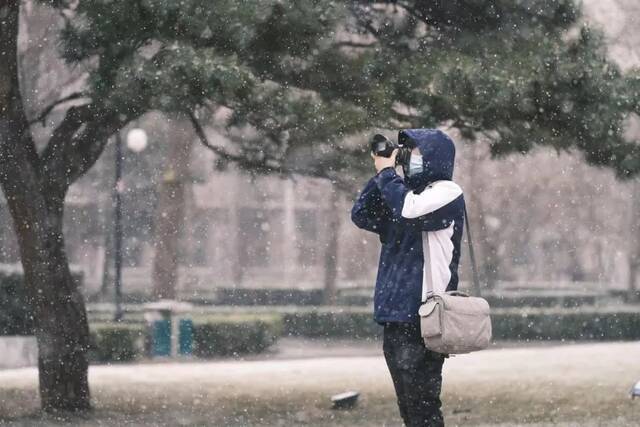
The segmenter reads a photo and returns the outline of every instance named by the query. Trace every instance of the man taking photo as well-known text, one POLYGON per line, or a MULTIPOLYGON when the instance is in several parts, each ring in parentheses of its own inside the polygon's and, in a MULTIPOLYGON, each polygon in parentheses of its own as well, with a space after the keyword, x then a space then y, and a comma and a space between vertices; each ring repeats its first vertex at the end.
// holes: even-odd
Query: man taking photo
POLYGON ((382 245, 378 269, 374 299, 374 320, 384 327, 383 351, 393 382, 401 416, 406 426, 444 426, 440 397, 443 363, 446 356, 426 349, 421 335, 418 311, 422 301, 428 299, 427 288, 438 294, 457 289, 458 278, 457 274, 464 217, 464 200, 462 189, 452 181, 455 153, 453 141, 442 131, 434 129, 407 129, 399 132, 398 142, 407 155, 402 155, 403 177, 396 172, 398 148, 387 157, 372 154, 377 174, 368 181, 354 205, 351 214, 352 220, 358 227, 378 234, 382 245))

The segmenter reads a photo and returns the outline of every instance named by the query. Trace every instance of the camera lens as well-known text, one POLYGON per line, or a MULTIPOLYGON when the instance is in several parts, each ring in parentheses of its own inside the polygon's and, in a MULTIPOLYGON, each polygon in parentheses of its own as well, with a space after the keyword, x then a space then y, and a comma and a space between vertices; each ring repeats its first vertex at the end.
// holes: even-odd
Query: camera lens
POLYGON ((388 157, 390 156, 396 146, 396 144, 383 135, 379 134, 375 134, 370 141, 370 148, 372 153, 377 156, 388 157))

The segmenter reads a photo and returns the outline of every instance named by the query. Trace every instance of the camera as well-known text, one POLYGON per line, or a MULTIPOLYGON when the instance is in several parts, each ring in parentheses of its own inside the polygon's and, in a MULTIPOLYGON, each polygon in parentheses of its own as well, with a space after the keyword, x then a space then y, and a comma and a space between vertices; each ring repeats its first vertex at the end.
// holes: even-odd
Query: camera
POLYGON ((396 143, 389 139, 385 136, 380 134, 375 134, 370 141, 370 149, 372 154, 376 156, 386 157, 390 157, 394 149, 399 149, 398 153, 396 157, 396 165, 407 166, 409 163, 411 151, 414 147, 407 141, 401 144, 396 143))

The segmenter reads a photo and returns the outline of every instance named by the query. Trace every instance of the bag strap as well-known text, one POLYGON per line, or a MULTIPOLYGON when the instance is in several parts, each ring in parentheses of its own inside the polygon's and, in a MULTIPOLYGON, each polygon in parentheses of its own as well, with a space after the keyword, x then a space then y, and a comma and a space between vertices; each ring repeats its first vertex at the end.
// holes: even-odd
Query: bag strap
POLYGON ((464 206, 464 211, 465 225, 469 250, 469 254, 471 263, 472 274, 473 284, 476 294, 479 298, 481 295, 481 290, 476 261, 473 247, 471 234, 468 217, 466 206, 466 202, 464 206))
MULTIPOLYGON (((426 280, 425 281, 423 277, 423 283, 421 300, 423 303, 427 301, 429 297, 434 295, 434 290, 432 285, 431 280, 426 280)), ((431 260, 429 242, 429 235, 426 231, 426 245, 423 237, 423 254, 427 254, 422 258, 431 260)), ((431 262, 429 265, 423 267, 428 269, 428 277, 431 278, 433 277, 431 269, 431 262)))
MULTIPOLYGON (((470 262, 472 271, 473 285, 477 296, 481 297, 481 290, 477 267, 468 218, 466 203, 464 206, 464 219, 469 250, 470 262)), ((426 302, 429 296, 433 296, 434 292, 430 279, 423 282, 422 297, 422 302, 426 302)), ((428 233, 427 236, 427 245, 423 245, 423 251, 429 251, 428 238, 428 233)), ((431 259, 431 257, 427 255, 426 259, 431 259)), ((429 270, 429 276, 432 277, 432 276, 429 270)), ((427 268, 431 268, 430 264, 427 268)))

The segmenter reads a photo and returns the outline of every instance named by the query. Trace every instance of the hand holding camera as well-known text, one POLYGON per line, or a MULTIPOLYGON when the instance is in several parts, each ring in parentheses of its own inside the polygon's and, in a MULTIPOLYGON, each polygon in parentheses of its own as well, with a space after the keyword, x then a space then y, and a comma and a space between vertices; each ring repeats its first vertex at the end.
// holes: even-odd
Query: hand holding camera
POLYGON ((396 164, 396 160, 398 153, 398 148, 394 149, 389 157, 385 157, 377 155, 371 153, 371 155, 374 160, 375 169, 378 174, 383 168, 384 169, 388 167, 394 167, 395 169, 396 164))
POLYGON ((404 144, 400 145, 392 141, 383 135, 376 133, 370 141, 370 147, 371 155, 374 161, 376 172, 378 172, 387 167, 395 167, 399 165, 405 167, 409 164, 411 153, 413 147, 404 144))

